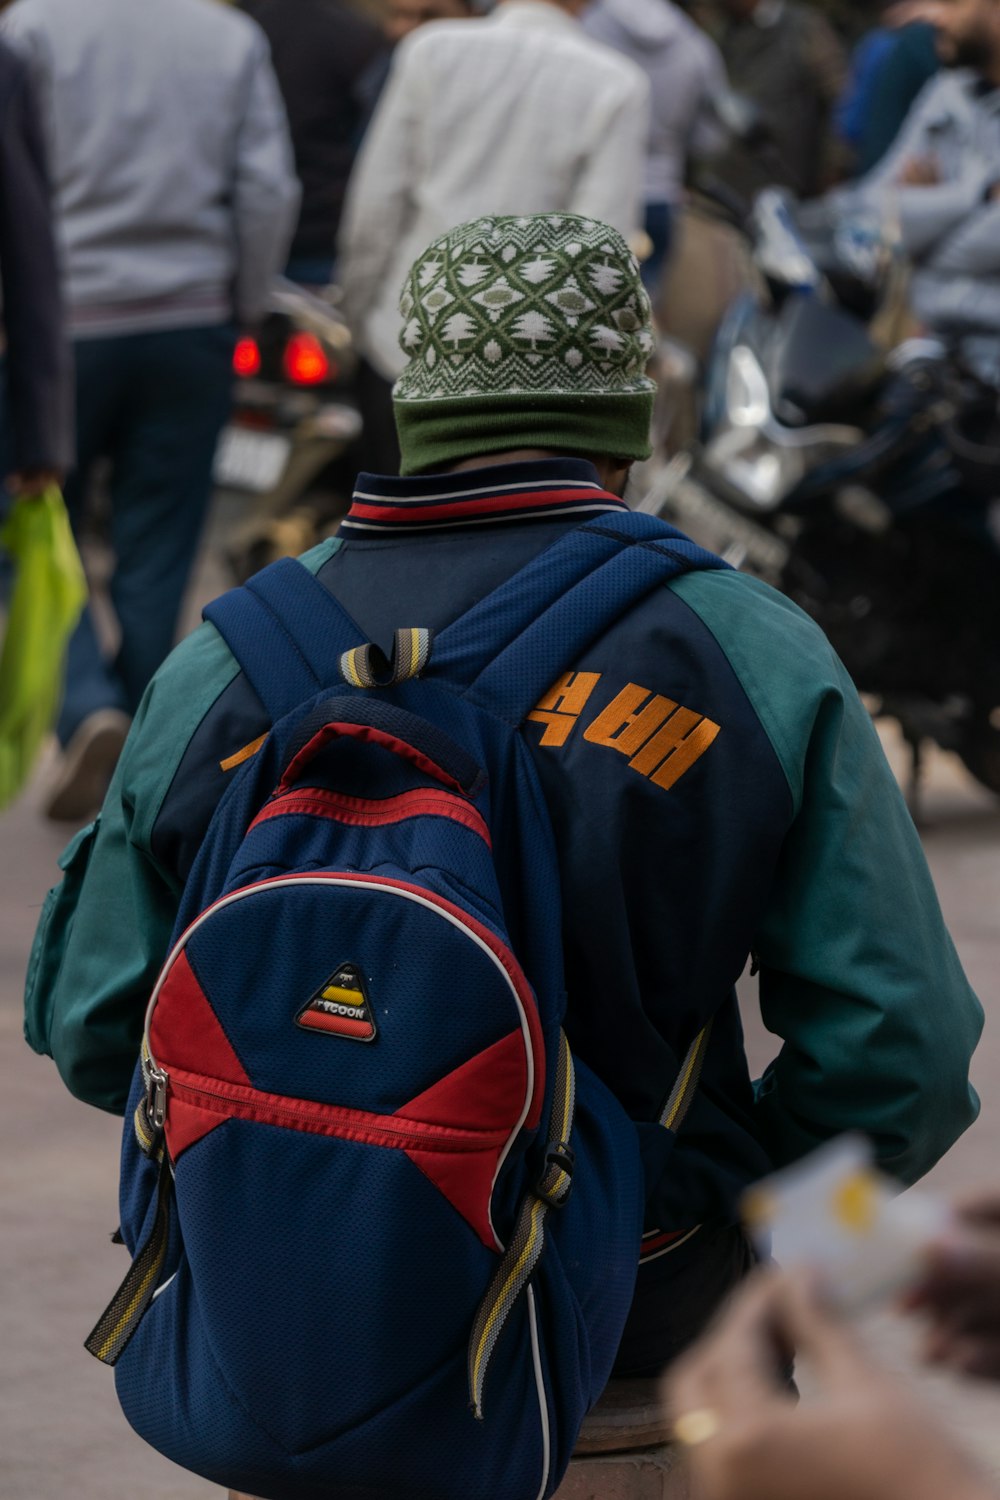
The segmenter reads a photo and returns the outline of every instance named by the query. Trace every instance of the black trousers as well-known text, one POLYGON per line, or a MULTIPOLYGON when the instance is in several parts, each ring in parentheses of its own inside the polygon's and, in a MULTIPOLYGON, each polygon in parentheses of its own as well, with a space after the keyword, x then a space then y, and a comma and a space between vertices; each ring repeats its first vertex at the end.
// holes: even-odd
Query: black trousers
POLYGON ((728 1294, 740 1283, 756 1263, 756 1255, 744 1231, 738 1225, 714 1229, 706 1226, 674 1251, 640 1265, 636 1290, 611 1378, 644 1378, 657 1376, 698 1337, 728 1294))

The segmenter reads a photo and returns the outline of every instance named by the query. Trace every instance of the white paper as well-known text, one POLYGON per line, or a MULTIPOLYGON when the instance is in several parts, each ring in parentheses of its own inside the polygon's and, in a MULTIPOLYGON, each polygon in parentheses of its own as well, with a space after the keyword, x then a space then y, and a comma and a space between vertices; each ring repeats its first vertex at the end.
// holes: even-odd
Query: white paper
POLYGON ((744 1219, 762 1257, 771 1250, 782 1267, 808 1267, 820 1273, 829 1295, 844 1311, 855 1312, 901 1293, 920 1277, 924 1248, 951 1222, 946 1205, 928 1192, 906 1191, 877 1171, 870 1143, 859 1135, 844 1136, 749 1190, 744 1199, 744 1219))

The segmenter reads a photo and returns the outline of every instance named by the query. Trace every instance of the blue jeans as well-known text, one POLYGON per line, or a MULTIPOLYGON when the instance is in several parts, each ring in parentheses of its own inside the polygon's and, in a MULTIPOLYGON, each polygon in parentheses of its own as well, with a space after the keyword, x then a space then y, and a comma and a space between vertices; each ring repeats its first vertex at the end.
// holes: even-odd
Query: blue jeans
POLYGON ((666 202, 649 202, 645 208, 644 228, 652 243, 651 254, 641 265, 641 274, 644 286, 654 302, 660 291, 660 284, 672 244, 674 221, 674 207, 666 202))
POLYGON ((215 446, 230 409, 235 332, 231 326, 213 326, 80 340, 75 343, 78 464, 64 492, 75 531, 81 526, 90 474, 97 459, 110 459, 110 538, 115 557, 109 592, 122 634, 117 657, 107 660, 100 646, 89 609, 69 642, 64 699, 56 731, 64 745, 85 717, 105 707, 134 713, 147 683, 173 646, 179 614, 208 506, 215 446))

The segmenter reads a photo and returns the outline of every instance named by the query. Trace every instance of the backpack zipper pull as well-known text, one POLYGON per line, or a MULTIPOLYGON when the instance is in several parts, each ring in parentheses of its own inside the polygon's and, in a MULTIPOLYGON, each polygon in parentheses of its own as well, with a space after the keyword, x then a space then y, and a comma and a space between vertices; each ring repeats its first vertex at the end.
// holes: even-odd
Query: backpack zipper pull
POLYGON ((165 1122, 168 1076, 165 1071, 158 1068, 150 1061, 147 1072, 147 1112, 151 1123, 156 1130, 162 1130, 165 1122))

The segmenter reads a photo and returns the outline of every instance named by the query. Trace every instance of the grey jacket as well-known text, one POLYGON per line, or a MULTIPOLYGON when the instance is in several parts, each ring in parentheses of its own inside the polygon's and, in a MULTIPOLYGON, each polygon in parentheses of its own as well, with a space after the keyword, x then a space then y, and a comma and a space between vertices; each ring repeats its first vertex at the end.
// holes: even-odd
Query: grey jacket
POLYGON ((705 103, 727 86, 723 60, 714 42, 669 0, 594 0, 581 17, 587 34, 629 57, 647 73, 650 81, 650 128, 644 176, 644 202, 677 204, 681 197, 689 152, 711 142, 705 103))
POLYGON ((37 82, 47 131, 71 329, 76 337, 258 319, 270 279, 284 262, 299 203, 286 118, 263 34, 251 19, 212 0, 17 0, 4 15, 3 35, 27 57, 37 82))
POLYGON ((932 80, 917 99, 892 151, 856 188, 839 193, 836 201, 846 213, 858 207, 888 216, 913 264, 912 306, 915 314, 937 334, 959 340, 969 361, 982 377, 1000 385, 1000 201, 990 200, 989 190, 1000 182, 1000 89, 987 89, 976 74, 964 70, 944 73, 932 80), (917 157, 934 159, 941 180, 933 186, 902 187, 898 180, 906 162, 917 157))

